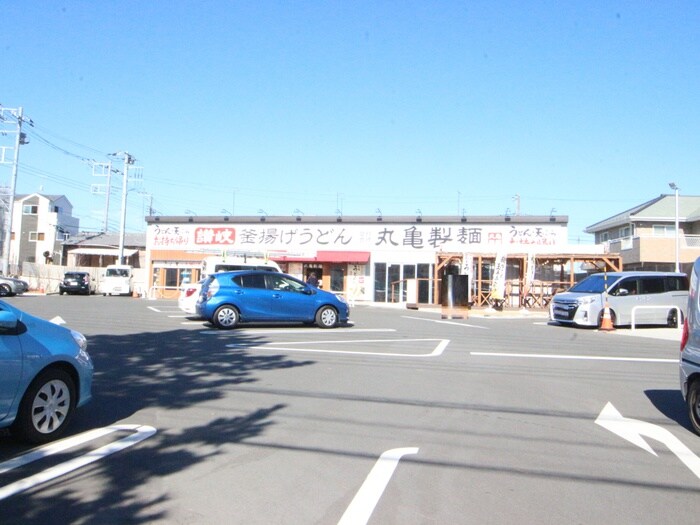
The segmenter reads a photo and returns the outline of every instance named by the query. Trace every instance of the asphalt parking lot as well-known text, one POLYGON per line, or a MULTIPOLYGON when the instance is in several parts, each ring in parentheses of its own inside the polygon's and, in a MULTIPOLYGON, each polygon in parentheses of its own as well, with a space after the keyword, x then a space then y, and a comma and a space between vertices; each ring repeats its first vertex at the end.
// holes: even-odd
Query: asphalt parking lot
POLYGON ((677 331, 667 329, 621 330, 608 333, 549 325, 542 315, 472 315, 467 319, 445 319, 439 310, 413 310, 363 305, 353 308, 350 326, 329 330, 293 325, 256 325, 223 332, 179 312, 175 302, 96 296, 11 297, 12 304, 86 333, 96 368, 93 402, 78 413, 64 449, 51 453, 28 448, 5 437, 0 439, 0 510, 6 523, 184 523, 501 523, 514 520, 543 523, 651 523, 692 520, 700 478, 688 458, 700 454, 700 438, 691 432, 677 384, 677 331), (614 425, 639 428, 653 454, 613 432, 614 425), (34 461, 19 460, 32 452, 34 461))

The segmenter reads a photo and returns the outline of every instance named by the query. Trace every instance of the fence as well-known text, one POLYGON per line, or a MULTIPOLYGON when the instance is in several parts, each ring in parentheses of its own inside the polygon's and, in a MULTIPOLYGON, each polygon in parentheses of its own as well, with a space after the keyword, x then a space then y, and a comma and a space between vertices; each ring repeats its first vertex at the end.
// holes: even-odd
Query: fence
POLYGON ((633 307, 631 313, 631 329, 633 332, 636 328, 635 321, 636 315, 636 311, 642 309, 658 309, 675 310, 677 317, 677 329, 681 331, 683 326, 682 319, 682 314, 681 310, 678 306, 674 305, 661 305, 657 306, 649 305, 639 305, 633 307))
MULTIPOLYGON (((51 265, 23 262, 20 278, 28 282, 30 290, 51 294, 59 292, 59 284, 62 280, 65 272, 72 271, 79 271, 88 272, 95 281, 98 288, 105 269, 100 267, 92 267, 51 265)), ((133 288, 136 293, 143 296, 146 288, 146 269, 136 268, 133 271, 133 288)))

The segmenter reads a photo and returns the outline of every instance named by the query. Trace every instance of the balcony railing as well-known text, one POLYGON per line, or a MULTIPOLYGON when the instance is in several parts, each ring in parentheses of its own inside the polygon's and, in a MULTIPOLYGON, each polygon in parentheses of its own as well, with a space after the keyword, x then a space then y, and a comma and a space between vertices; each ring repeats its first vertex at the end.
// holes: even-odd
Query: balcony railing
MULTIPOLYGON (((640 236, 628 237, 610 240, 605 243, 607 253, 617 253, 625 250, 629 250, 635 248, 635 243, 654 242, 660 241, 671 242, 675 241, 675 237, 671 236, 658 236, 649 235, 645 236, 640 236)), ((700 249, 700 235, 681 235, 679 239, 680 248, 684 249, 700 249)))
POLYGON ((686 235, 681 238, 685 240, 685 246, 689 248, 700 248, 700 235, 686 235))

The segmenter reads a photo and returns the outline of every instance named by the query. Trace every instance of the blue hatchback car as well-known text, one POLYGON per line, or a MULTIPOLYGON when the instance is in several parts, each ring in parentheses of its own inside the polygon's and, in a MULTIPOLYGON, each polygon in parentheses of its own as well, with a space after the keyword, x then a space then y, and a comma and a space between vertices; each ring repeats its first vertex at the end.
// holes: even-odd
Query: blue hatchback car
POLYGON ((302 322, 308 324, 316 323, 320 328, 333 328, 349 320, 349 307, 344 298, 309 285, 289 275, 273 272, 254 270, 215 273, 209 276, 203 284, 196 306, 197 314, 221 329, 231 329, 244 322, 302 322))
POLYGON ((88 402, 91 398, 93 364, 86 350, 87 342, 82 334, 26 313, 0 300, 0 428, 8 427, 15 438, 32 443, 44 443, 56 438, 63 433, 76 408, 88 402))

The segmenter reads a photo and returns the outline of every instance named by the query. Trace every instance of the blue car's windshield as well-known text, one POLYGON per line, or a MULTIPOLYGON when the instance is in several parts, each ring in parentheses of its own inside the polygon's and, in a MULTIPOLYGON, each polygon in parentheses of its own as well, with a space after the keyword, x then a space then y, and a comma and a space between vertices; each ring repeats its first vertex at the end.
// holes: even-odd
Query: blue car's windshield
MULTIPOLYGON (((585 293, 604 293, 606 286, 606 278, 605 274, 595 274, 586 278, 569 289, 570 292, 585 293)), ((612 283, 611 279, 607 279, 607 284, 608 288, 612 283)))

